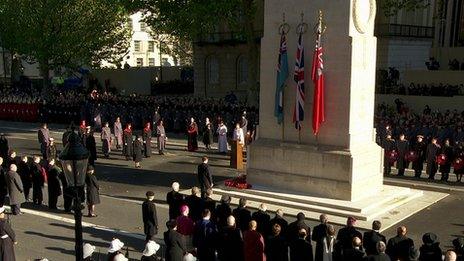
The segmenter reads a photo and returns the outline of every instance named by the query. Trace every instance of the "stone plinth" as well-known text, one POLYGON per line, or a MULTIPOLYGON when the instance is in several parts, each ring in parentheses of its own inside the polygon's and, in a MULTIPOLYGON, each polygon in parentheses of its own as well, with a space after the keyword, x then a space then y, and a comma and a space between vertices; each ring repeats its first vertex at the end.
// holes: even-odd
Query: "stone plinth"
POLYGON ((284 0, 270 0, 264 2, 264 36, 261 42, 260 113, 259 139, 249 147, 250 156, 247 168, 248 179, 251 184, 272 188, 277 190, 282 189, 310 195, 353 201, 379 192, 382 188, 381 151, 374 141, 375 132, 373 127, 375 88, 376 40, 373 34, 376 7, 375 0, 284 0), (304 33, 306 89, 305 118, 300 135, 292 123, 292 118, 295 101, 295 83, 290 73, 284 95, 284 125, 278 125, 274 113, 276 66, 280 36, 277 31, 282 21, 282 13, 286 13, 286 21, 290 26, 287 41, 290 71, 292 71, 295 59, 297 40, 296 28, 301 21, 302 11, 304 15, 303 22, 308 24, 308 32, 304 33), (317 21, 318 10, 322 10, 327 29, 323 37, 324 56, 323 56, 326 81, 325 96, 326 121, 322 126, 317 137, 312 134, 311 126, 313 93, 314 89, 311 80, 311 59, 315 44, 315 35, 312 29, 317 21))

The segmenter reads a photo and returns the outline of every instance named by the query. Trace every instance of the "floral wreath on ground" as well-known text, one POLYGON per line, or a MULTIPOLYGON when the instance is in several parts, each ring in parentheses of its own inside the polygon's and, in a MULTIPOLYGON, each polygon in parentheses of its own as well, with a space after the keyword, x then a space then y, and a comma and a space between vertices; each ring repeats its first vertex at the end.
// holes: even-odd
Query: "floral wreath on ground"
POLYGON ((246 179, 246 175, 241 175, 235 178, 226 180, 225 182, 225 186, 227 187, 231 187, 239 189, 248 189, 252 188, 252 185, 247 183, 246 179))

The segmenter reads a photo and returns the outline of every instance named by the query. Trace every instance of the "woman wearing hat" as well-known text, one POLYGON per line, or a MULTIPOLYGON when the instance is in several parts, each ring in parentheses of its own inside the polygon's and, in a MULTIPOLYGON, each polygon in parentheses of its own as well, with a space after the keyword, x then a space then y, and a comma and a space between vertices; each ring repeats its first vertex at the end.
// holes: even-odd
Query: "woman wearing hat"
POLYGON ((115 261, 118 257, 118 255, 122 255, 124 257, 122 253, 122 248, 124 247, 124 243, 119 240, 120 239, 114 238, 110 243, 110 245, 108 249, 108 261, 115 261))
POLYGON ((97 179, 94 173, 94 168, 93 166, 89 166, 87 170, 86 180, 85 180, 87 188, 87 195, 88 213, 88 217, 96 217, 95 210, 95 205, 100 204, 99 191, 99 187, 97 179))
POLYGON ((93 252, 94 254, 96 247, 88 243, 85 243, 83 247, 83 255, 84 261, 93 261, 94 259, 92 258, 93 252))
POLYGON ((143 148, 142 139, 138 136, 136 136, 136 138, 133 143, 133 159, 135 163, 135 168, 141 168, 140 163, 142 160, 143 156, 142 152, 143 148))
POLYGON ((158 244, 154 241, 148 241, 142 254, 142 256, 141 261, 158 261, 162 260, 161 258, 156 255, 157 251, 160 249, 160 245, 158 244))
POLYGON ((12 229, 5 216, 5 209, 2 205, 2 207, 0 207, 0 260, 5 261, 15 261, 14 244, 17 244, 14 231, 12 229))

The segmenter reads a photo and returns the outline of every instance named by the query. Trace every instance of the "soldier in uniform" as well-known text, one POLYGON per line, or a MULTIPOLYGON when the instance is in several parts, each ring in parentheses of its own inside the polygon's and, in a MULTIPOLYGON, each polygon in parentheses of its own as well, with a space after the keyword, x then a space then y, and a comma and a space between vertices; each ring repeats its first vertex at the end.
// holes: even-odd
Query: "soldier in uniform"
POLYGON ((426 150, 427 146, 423 140, 424 137, 422 135, 418 135, 417 137, 417 141, 413 147, 413 150, 416 154, 417 158, 412 164, 415 173, 415 177, 418 178, 420 177, 422 172, 426 154, 426 150))
POLYGON ((407 168, 409 164, 405 157, 406 157, 407 154, 409 150, 409 143, 405 138, 405 134, 401 133, 403 134, 400 134, 399 139, 396 144, 396 146, 398 154, 397 164, 396 166, 398 170, 398 176, 404 176, 405 168, 407 168))
POLYGON ((383 143, 384 153, 384 175, 388 176, 389 175, 391 174, 391 168, 392 164, 390 158, 390 154, 391 152, 396 150, 396 143, 394 139, 392 139, 391 134, 387 134, 386 138, 383 143))
POLYGON ((441 181, 443 181, 447 182, 449 177, 449 174, 451 170, 451 166, 453 158, 453 149, 450 145, 450 141, 449 139, 445 139, 444 146, 441 147, 440 153, 445 155, 446 156, 446 160, 443 165, 442 163, 439 168, 441 175, 442 173, 441 181))

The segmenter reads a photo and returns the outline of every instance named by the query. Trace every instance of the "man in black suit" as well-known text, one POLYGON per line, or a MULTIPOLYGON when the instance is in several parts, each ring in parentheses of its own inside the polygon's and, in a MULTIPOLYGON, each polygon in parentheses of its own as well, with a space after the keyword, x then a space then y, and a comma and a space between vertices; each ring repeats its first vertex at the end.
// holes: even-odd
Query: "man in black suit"
POLYGON ((195 222, 201 219, 202 217, 202 200, 200 196, 200 189, 197 187, 192 187, 191 191, 191 195, 185 197, 185 202, 189 208, 190 209, 189 213, 189 217, 195 222))
POLYGON ((211 220, 214 221, 215 221, 215 215, 216 203, 213 198, 212 200, 213 190, 211 189, 207 189, 206 193, 205 198, 202 199, 202 210, 208 209, 211 213, 212 217, 211 220))
POLYGON ((307 235, 307 230, 304 228, 300 228, 297 232, 297 239, 291 242, 290 245, 290 260, 295 261, 313 261, 313 255, 312 246, 309 239, 306 239, 307 235))
POLYGON ((146 199, 143 203, 142 206, 142 212, 144 227, 144 232, 146 236, 146 242, 147 242, 151 240, 155 240, 155 237, 158 232, 158 226, 156 208, 154 201, 154 193, 153 191, 150 191, 146 192, 146 199))
POLYGON ((181 206, 184 202, 184 197, 183 195, 179 193, 179 188, 180 186, 178 182, 173 182, 172 185, 172 191, 168 192, 166 196, 166 200, 169 207, 169 218, 170 220, 175 219, 180 215, 180 208, 181 206))
POLYGON ((249 227, 249 223, 251 220, 251 212, 246 208, 247 206, 247 201, 244 197, 239 200, 239 206, 235 209, 233 210, 232 215, 235 217, 236 221, 237 227, 240 228, 242 232, 246 231, 249 227))
MULTIPOLYGON (((306 235, 311 235, 309 226, 305 223, 305 217, 304 213, 301 212, 297 214, 297 220, 289 224, 287 231, 287 239, 290 244, 299 238, 299 231, 302 229, 306 230, 306 235)), ((308 238, 308 239, 310 243, 310 238, 308 238)))
POLYGON ((348 217, 347 221, 347 225, 339 230, 337 235, 337 239, 341 245, 342 252, 344 250, 352 248, 353 238, 358 237, 362 242, 362 235, 354 226, 357 220, 353 217, 348 217))
POLYGON ((207 189, 211 189, 213 187, 213 183, 212 176, 209 169, 208 161, 208 157, 204 156, 203 158, 202 156, 202 162, 198 167, 198 180, 200 185, 201 193, 201 197, 204 198, 206 194, 207 189))
POLYGON ((284 213, 282 209, 277 209, 274 218, 270 220, 270 225, 271 229, 274 225, 275 224, 279 224, 281 228, 281 234, 284 236, 286 236, 288 226, 288 222, 284 219, 284 213))
POLYGON ((440 149, 440 147, 437 143, 437 139, 433 138, 431 142, 432 143, 427 146, 426 157, 427 166, 426 169, 426 173, 428 176, 428 178, 433 180, 437 171, 437 167, 436 156, 437 156, 440 149))
POLYGON ((322 252, 324 251, 323 244, 323 239, 327 237, 327 228, 328 218, 326 214, 321 214, 319 218, 320 222, 320 224, 314 227, 311 239, 316 243, 315 254, 315 259, 317 260, 321 260, 322 258, 322 252))
POLYGON ((373 255, 378 254, 377 249, 377 244, 378 242, 382 242, 386 244, 386 240, 385 236, 379 233, 379 231, 381 227, 381 222, 377 220, 374 220, 372 224, 372 230, 364 233, 363 248, 364 246, 367 255, 373 255))
POLYGON ((414 243, 412 239, 408 238, 406 235, 407 231, 406 227, 402 226, 397 229, 397 236, 394 237, 388 240, 388 242, 386 252, 389 256, 391 260, 408 260, 410 251, 410 249, 414 247, 414 243))
POLYGON ((396 166, 398 170, 398 176, 404 176, 405 168, 407 168, 409 164, 405 157, 407 154, 409 150, 409 143, 405 138, 405 134, 401 133, 403 134, 400 134, 399 139, 396 144, 397 151, 398 153, 397 166, 396 166))
POLYGON ((177 224, 175 220, 171 220, 166 223, 166 224, 168 228, 168 231, 164 232, 164 240, 166 247, 166 260, 168 261, 172 261, 183 260, 184 253, 188 252, 187 251, 184 241, 182 238, 181 233, 180 235, 177 231, 177 224))

